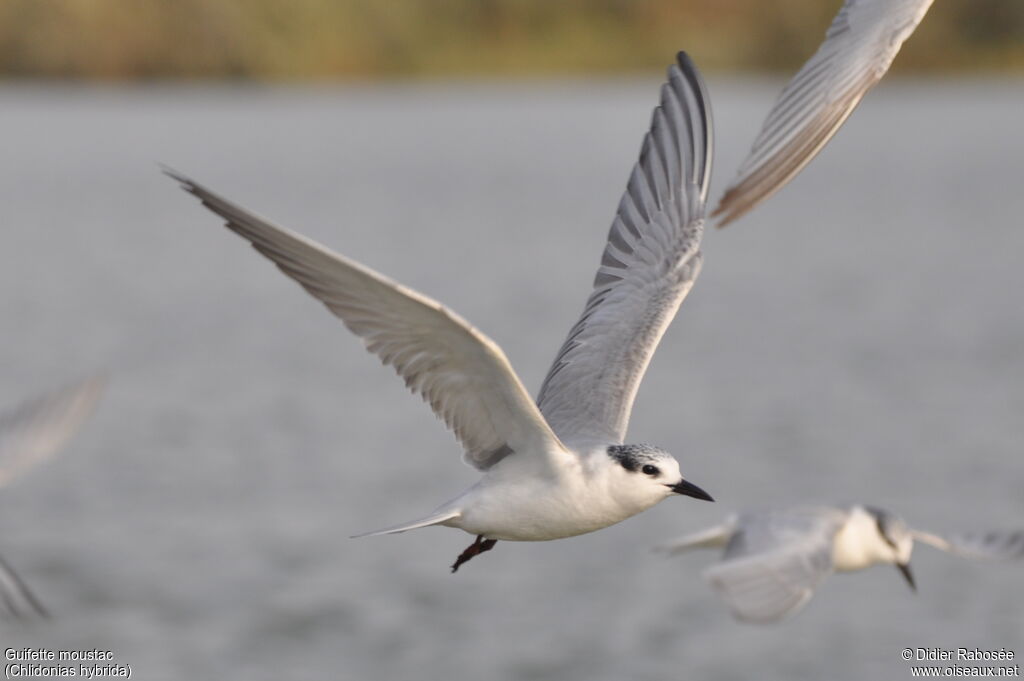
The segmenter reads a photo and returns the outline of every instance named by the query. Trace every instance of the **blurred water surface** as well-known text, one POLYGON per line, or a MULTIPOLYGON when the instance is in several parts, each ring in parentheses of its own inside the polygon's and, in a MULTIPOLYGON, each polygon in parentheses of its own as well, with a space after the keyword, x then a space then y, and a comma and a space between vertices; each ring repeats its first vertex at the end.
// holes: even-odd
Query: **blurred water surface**
MULTIPOLYGON (((112 377, 101 407, 68 451, 0 495, 0 549, 55 613, 54 621, 22 627, 0 622, 3 646, 109 649, 141 679, 773 679, 909 678, 903 647, 1003 646, 1024 654, 1024 566, 972 564, 921 548, 915 557, 920 593, 914 597, 887 567, 830 580, 801 616, 778 628, 736 625, 698 577, 712 555, 665 560, 648 552, 652 543, 711 522, 737 507, 811 501, 868 501, 937 531, 1024 525, 1024 420, 1024 229, 1023 89, 1020 81, 889 81, 872 94, 824 154, 777 197, 728 230, 706 234, 704 273, 663 342, 637 401, 630 439, 658 443, 679 455, 686 475, 716 495, 716 505, 678 498, 606 531, 548 544, 503 544, 451 576, 446 568, 472 538, 445 528, 355 541, 348 535, 419 515, 475 479, 450 435, 331 316, 156 170, 158 161, 447 303, 501 343, 530 389, 535 389, 587 294, 606 231, 657 97, 657 81, 610 81, 379 87, 138 89, 13 86, 0 87, 0 320, 0 404, 8 405, 93 371, 107 369, 112 377)), ((718 136, 715 196, 733 173, 781 84, 766 80, 711 81, 718 136)))

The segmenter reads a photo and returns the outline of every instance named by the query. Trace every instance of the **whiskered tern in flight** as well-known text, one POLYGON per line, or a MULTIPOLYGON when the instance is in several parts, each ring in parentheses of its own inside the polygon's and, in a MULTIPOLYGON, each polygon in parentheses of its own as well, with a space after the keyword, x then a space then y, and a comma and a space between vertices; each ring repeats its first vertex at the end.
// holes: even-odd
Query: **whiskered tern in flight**
MULTIPOLYGON (((7 412, 0 414, 0 487, 4 487, 62 448, 92 411, 103 387, 103 379, 93 378, 51 394, 27 402, 7 412)), ((16 617, 23 617, 32 612, 42 616, 48 615, 46 610, 6 561, 0 558, 0 610, 16 617)))
POLYGON ((712 121, 705 86, 689 58, 681 53, 673 66, 611 228, 590 297, 546 376, 535 405, 498 345, 445 306, 290 230, 278 227, 171 169, 164 170, 258 250, 320 301, 423 398, 454 433, 464 450, 464 461, 482 472, 480 481, 423 517, 358 536, 394 533, 435 525, 461 529, 477 538, 456 560, 451 570, 502 540, 539 541, 569 537, 611 526, 675 494, 710 500, 708 494, 682 477, 676 458, 661 448, 623 443, 637 388, 658 343, 701 270, 700 245, 712 160, 712 121))
POLYGON ((756 623, 774 622, 796 613, 807 603, 822 580, 833 572, 857 571, 878 564, 891 564, 897 567, 912 589, 917 590, 909 564, 914 542, 919 541, 963 557, 986 559, 1008 559, 1024 557, 1024 531, 963 533, 944 536, 909 528, 903 520, 884 510, 862 505, 848 507, 793 507, 743 512, 729 517, 720 525, 692 533, 661 545, 657 549, 671 555, 699 548, 725 548, 721 561, 706 570, 705 577, 726 601, 737 620, 756 623))

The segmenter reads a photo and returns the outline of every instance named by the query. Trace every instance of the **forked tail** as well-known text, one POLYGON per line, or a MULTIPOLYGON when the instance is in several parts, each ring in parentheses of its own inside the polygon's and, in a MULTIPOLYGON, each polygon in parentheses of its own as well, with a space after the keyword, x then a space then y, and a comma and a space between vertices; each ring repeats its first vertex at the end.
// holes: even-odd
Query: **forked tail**
POLYGON ((460 511, 447 509, 437 511, 424 518, 391 526, 381 529, 354 535, 350 538, 358 538, 388 534, 399 533, 428 526, 440 524, 460 516, 460 511))

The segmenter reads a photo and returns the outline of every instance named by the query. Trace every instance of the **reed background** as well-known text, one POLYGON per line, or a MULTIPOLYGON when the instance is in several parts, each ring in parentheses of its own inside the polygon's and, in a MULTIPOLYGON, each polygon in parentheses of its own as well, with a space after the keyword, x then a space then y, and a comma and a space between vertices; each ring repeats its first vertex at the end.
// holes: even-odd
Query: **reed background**
MULTIPOLYGON (((815 50, 840 3, 811 0, 339 0, 1 0, 0 5, 0 77, 123 80, 168 79, 321 80, 602 73, 660 69, 678 48, 699 54, 703 70, 790 71, 815 50)), ((1024 4, 1018 0, 942 0, 936 3, 895 64, 895 72, 960 71, 1021 72, 1024 68, 1024 4)))

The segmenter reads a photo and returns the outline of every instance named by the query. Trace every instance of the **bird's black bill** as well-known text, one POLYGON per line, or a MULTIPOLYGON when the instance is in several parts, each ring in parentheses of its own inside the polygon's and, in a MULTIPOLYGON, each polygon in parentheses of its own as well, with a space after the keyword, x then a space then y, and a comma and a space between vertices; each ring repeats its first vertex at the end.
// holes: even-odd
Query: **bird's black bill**
POLYGON ((916 591, 916 586, 914 578, 908 562, 908 564, 897 564, 897 567, 909 585, 912 591, 916 591))
POLYGON ((699 487, 685 480, 682 480, 678 483, 669 487, 674 493, 712 502, 715 500, 709 494, 699 487))

